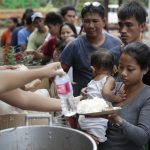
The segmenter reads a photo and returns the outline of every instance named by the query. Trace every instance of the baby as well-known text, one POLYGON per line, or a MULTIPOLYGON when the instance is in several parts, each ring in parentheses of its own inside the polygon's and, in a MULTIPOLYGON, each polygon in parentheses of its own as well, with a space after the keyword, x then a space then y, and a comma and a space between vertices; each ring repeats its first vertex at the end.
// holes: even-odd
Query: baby
MULTIPOLYGON (((114 59, 113 54, 111 54, 108 50, 104 49, 100 49, 100 50, 94 52, 91 57, 91 66, 93 73, 93 78, 88 84, 86 89, 87 93, 87 98, 89 99, 93 99, 94 102, 94 98, 98 96, 99 100, 104 99, 110 104, 112 104, 109 102, 119 102, 123 100, 123 98, 119 95, 115 95, 113 89, 114 91, 115 85, 115 80, 111 75, 113 72, 114 63, 114 59)), ((108 120, 103 118, 87 118, 83 115, 80 115, 78 120, 80 128, 84 131, 88 133, 93 136, 95 140, 99 142, 105 142, 107 139, 106 134, 107 124, 108 120)))

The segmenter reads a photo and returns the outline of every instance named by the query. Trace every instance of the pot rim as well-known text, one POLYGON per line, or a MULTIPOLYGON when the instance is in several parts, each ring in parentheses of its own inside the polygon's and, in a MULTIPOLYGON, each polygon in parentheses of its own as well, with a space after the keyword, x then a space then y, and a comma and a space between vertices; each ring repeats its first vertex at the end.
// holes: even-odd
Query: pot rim
POLYGON ((56 126, 52 125, 53 126, 45 125, 35 125, 33 126, 21 126, 12 128, 8 128, 6 129, 0 130, 0 137, 3 133, 4 134, 7 132, 13 132, 15 130, 19 129, 34 128, 52 128, 65 129, 70 130, 74 132, 76 132, 83 135, 89 139, 93 145, 93 150, 97 150, 97 145, 95 141, 92 137, 85 133, 76 129, 71 128, 67 127, 56 126))

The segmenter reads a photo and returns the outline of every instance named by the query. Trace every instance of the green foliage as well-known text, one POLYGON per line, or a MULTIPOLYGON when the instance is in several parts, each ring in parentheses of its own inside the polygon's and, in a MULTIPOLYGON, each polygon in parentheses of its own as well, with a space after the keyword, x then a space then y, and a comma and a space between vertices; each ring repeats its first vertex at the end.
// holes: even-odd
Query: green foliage
POLYGON ((14 47, 11 47, 9 53, 8 54, 8 58, 7 56, 9 64, 12 65, 16 65, 17 64, 15 55, 15 51, 14 47))
POLYGON ((39 0, 3 0, 2 3, 1 7, 4 8, 28 8, 32 6, 32 8, 36 8, 40 7, 41 1, 39 0))
MULTIPOLYGON (((65 5, 71 5, 73 2, 73 0, 3 0, 2 3, 1 8, 28 8, 32 6, 32 8, 38 8, 42 6, 42 7, 47 5, 46 4, 50 3, 54 6, 58 8, 59 8, 65 5)), ((79 4, 77 8, 77 9, 79 12, 82 8, 84 2, 87 2, 87 0, 83 0, 79 0, 79 4)), ((109 0, 109 4, 117 4, 118 2, 118 0, 109 0)), ((136 0, 142 2, 146 7, 148 4, 148 0, 136 0)), ((105 0, 96 0, 98 1, 102 3, 103 4, 105 0)), ((128 0, 121 0, 124 2, 130 1, 128 0)), ((88 0, 89 2, 96 1, 94 0, 88 0)))
POLYGON ((52 5, 54 4, 48 3, 47 4, 45 7, 41 7, 37 10, 39 11, 46 12, 55 11, 59 10, 57 8, 52 5))
POLYGON ((36 60, 36 61, 31 59, 34 58, 30 55, 26 55, 22 52, 16 53, 15 51, 15 47, 10 47, 10 49, 8 55, 8 61, 10 65, 24 64, 25 65, 40 65, 41 64, 41 60, 36 60))
MULTIPOLYGON (((80 1, 76 9, 77 9, 78 14, 80 14, 81 11, 83 7, 83 5, 86 1, 87 2, 87 0, 81 0, 80 1)), ((88 0, 89 1, 88 2, 92 2, 94 0, 88 0)))
POLYGON ((52 0, 52 3, 54 6, 59 8, 65 5, 71 5, 72 3, 72 1, 70 0, 52 0))
MULTIPOLYGON (((26 64, 31 60, 29 59, 23 58, 23 54, 20 53, 20 57, 19 55, 20 59, 19 61, 19 58, 17 62, 15 48, 14 47, 10 47, 10 50, 9 50, 7 58, 8 58, 8 61, 10 65, 22 64, 26 64)), ((19 53, 18 52, 18 54, 19 54, 19 53)))
MULTIPOLYGON (((6 21, 2 20, 0 20, 0 27, 6 27, 4 28, 8 27, 8 23, 6 21)), ((2 29, 1 28, 1 30, 2 30, 2 29)))
POLYGON ((109 0, 109 4, 117 4, 118 2, 118 0, 109 0))

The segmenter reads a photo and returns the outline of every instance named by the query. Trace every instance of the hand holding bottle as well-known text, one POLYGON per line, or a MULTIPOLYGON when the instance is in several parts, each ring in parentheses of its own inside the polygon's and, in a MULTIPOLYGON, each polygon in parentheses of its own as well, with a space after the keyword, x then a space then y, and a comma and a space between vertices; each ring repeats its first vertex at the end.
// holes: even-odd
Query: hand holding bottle
POLYGON ((53 77, 57 75, 61 76, 65 74, 66 73, 62 70, 64 69, 58 69, 62 67, 61 66, 60 62, 54 62, 56 63, 51 63, 46 65, 43 67, 42 67, 40 72, 43 74, 45 74, 45 77, 49 77, 49 78, 53 77))
MULTIPOLYGON (((58 95, 60 97, 61 101, 62 112, 65 116, 70 117, 68 116, 72 116, 76 114, 76 104, 75 99, 73 95, 73 90, 71 82, 69 77, 68 74, 65 74, 62 76, 57 75, 55 78, 55 82, 58 95)), ((58 69, 61 70, 63 69, 58 69)))

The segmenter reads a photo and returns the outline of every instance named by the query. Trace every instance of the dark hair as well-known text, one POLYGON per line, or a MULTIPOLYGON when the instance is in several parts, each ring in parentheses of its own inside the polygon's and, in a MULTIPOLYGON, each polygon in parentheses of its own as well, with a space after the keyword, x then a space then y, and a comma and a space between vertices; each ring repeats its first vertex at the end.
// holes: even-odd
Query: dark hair
POLYGON ((94 6, 91 4, 87 6, 84 6, 81 12, 81 17, 84 18, 84 15, 87 13, 95 13, 99 14, 102 18, 105 18, 105 9, 102 5, 96 6, 94 6))
POLYGON ((49 23, 54 25, 59 24, 61 25, 63 22, 63 21, 60 15, 54 12, 50 12, 46 14, 45 21, 46 24, 50 24, 49 23))
POLYGON ((69 23, 65 22, 67 23, 63 23, 60 28, 60 33, 61 35, 61 31, 64 25, 65 26, 66 24, 66 26, 70 26, 69 27, 74 33, 74 37, 77 37, 77 32, 75 26, 73 24, 69 23))
POLYGON ((60 11, 61 16, 64 17, 67 13, 67 12, 71 10, 76 12, 76 9, 72 6, 65 6, 61 8, 60 11))
POLYGON ((34 13, 33 9, 27 8, 29 9, 26 9, 22 16, 21 21, 21 25, 24 25, 25 23, 26 18, 28 14, 33 14, 34 13))
POLYGON ((128 2, 122 5, 121 6, 118 11, 118 18, 123 20, 131 17, 135 17, 137 21, 141 24, 141 23, 145 23, 146 21, 147 13, 145 9, 139 2, 135 1, 132 1, 128 2))
POLYGON ((25 19, 27 25, 31 25, 33 22, 32 21, 32 17, 31 17, 33 14, 33 12, 30 12, 26 14, 25 19))
POLYGON ((149 70, 150 66, 150 48, 145 44, 141 42, 133 42, 131 43, 130 43, 122 49, 122 53, 120 54, 124 53, 122 54, 127 54, 133 58, 134 58, 137 63, 140 67, 142 70, 143 68, 143 70, 148 68, 149 70))
POLYGON ((17 18, 16 17, 12 17, 10 18, 18 27, 18 23, 19 23, 17 18))
POLYGON ((94 66, 99 69, 101 68, 110 69, 108 70, 112 71, 114 64, 114 57, 112 53, 106 49, 104 49, 100 48, 100 49, 96 51, 93 53, 92 52, 91 59, 91 65, 94 66))
POLYGON ((31 8, 27 8, 24 13, 26 14, 27 13, 34 13, 33 9, 31 8))

